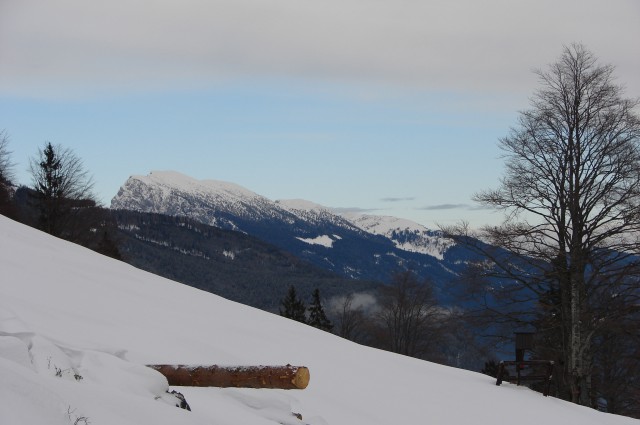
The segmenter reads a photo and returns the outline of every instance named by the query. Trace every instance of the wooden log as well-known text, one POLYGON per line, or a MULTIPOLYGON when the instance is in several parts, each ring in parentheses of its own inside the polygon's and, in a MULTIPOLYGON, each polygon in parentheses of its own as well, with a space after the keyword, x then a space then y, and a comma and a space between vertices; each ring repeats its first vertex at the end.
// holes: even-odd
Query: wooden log
POLYGON ((308 368, 301 366, 219 366, 215 365, 201 366, 179 365, 147 365, 161 373, 167 378, 169 385, 175 386, 220 387, 286 389, 303 389, 307 387, 310 377, 308 368))

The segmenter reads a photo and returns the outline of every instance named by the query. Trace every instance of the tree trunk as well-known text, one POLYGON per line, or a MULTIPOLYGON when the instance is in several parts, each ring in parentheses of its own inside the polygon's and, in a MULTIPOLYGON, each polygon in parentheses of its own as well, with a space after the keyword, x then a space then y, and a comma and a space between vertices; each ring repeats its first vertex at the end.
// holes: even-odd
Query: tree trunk
POLYGON ((286 389, 303 389, 307 387, 310 377, 308 368, 301 366, 219 366, 215 365, 205 366, 171 365, 147 365, 161 373, 167 378, 169 385, 176 386, 219 387, 286 389))
POLYGON ((580 403, 582 389, 580 384, 583 369, 581 355, 581 330, 579 304, 579 289, 572 278, 571 287, 570 314, 570 330, 569 353, 568 365, 571 376, 571 384, 572 402, 576 403, 580 403))

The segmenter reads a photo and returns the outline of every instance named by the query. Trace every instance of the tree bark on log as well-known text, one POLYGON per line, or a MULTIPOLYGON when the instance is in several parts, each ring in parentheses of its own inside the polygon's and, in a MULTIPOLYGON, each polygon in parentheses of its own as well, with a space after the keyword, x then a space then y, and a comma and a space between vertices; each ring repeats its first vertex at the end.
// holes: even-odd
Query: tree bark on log
POLYGON ((203 366, 175 365, 147 365, 161 373, 167 378, 169 385, 175 386, 220 387, 283 389, 303 389, 307 387, 310 377, 308 368, 301 366, 219 366, 215 365, 203 366))

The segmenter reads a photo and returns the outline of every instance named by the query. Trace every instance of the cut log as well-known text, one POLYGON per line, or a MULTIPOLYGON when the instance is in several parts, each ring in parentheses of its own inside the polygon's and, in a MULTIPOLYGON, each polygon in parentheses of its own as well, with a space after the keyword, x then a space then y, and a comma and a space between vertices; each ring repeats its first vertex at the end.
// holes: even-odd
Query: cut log
POLYGON ((219 366, 215 365, 201 366, 179 365, 147 365, 161 373, 167 378, 169 385, 175 386, 220 387, 284 389, 303 389, 307 387, 310 377, 308 368, 301 366, 219 366))

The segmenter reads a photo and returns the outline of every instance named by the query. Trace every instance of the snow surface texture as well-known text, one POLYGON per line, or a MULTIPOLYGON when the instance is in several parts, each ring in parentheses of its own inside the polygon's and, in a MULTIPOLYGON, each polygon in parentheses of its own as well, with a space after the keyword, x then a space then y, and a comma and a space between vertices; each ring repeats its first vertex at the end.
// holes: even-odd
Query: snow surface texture
POLYGON ((3 271, 0 286, 0 424, 23 425, 44 424, 173 425, 177 424, 250 425, 274 424, 347 425, 437 424, 459 425, 480 424, 512 424, 558 424, 603 425, 640 424, 638 420, 601 413, 507 384, 497 387, 493 378, 361 346, 316 329, 164 279, 36 231, 0 216, 0 263, 3 271), (169 388, 163 376, 143 365, 156 363, 240 365, 294 364, 308 366, 312 377, 308 388, 300 391, 203 388, 176 388, 186 396, 192 412, 173 407, 174 400, 164 392, 169 388), (302 414, 302 422, 292 413, 302 414))

